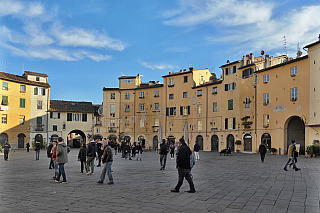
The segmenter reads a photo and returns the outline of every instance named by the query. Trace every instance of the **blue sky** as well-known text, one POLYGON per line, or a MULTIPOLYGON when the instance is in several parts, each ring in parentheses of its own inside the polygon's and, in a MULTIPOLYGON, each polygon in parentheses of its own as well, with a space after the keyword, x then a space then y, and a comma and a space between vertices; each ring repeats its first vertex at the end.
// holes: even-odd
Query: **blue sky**
POLYGON ((15 74, 21 75, 23 66, 25 70, 44 73, 48 74, 51 87, 51 99, 61 99, 79 101, 90 101, 97 104, 102 102, 102 87, 118 87, 118 78, 121 74, 130 76, 140 74, 144 83, 153 80, 162 80, 162 76, 171 71, 178 71, 182 69, 188 69, 189 63, 196 69, 208 68, 219 76, 221 72, 220 66, 225 64, 227 60, 234 61, 252 52, 259 57, 261 50, 272 56, 284 54, 282 37, 286 36, 287 52, 290 57, 295 57, 298 41, 301 48, 306 44, 316 41, 320 30, 320 4, 318 0, 267 1, 205 0, 121 0, 117 1, 97 0, 48 0, 30 1, 0 0, 0 70, 15 74))

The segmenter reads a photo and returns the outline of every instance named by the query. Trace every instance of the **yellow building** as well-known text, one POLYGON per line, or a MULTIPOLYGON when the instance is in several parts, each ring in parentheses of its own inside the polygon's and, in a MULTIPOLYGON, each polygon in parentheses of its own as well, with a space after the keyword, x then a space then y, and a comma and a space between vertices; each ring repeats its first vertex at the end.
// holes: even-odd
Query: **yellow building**
POLYGON ((20 148, 24 148, 27 141, 33 141, 38 133, 44 133, 44 137, 46 137, 46 129, 47 124, 45 119, 47 114, 45 106, 47 105, 47 101, 50 93, 50 86, 47 81, 47 77, 45 74, 31 72, 25 71, 24 75, 22 76, 15 75, 3 72, 0 72, 0 86, 1 84, 0 93, 1 102, 0 111, 1 116, 0 131, 0 143, 3 144, 5 140, 8 140, 13 149, 20 148), (41 122, 44 121, 41 125, 41 129, 36 130, 36 123, 40 121, 39 117, 43 116, 44 118, 41 122), (45 99, 41 98, 35 98, 35 87, 38 93, 40 90, 40 96, 45 96, 45 99), (46 79, 40 81, 40 77, 45 75, 46 79))

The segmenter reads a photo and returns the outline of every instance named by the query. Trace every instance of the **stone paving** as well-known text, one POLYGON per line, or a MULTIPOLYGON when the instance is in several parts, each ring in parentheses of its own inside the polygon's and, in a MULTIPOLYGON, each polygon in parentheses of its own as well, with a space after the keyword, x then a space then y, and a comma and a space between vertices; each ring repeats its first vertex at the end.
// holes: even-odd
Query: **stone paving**
POLYGON ((320 158, 311 158, 299 157, 298 162, 301 171, 295 171, 288 168, 287 173, 282 169, 288 157, 267 155, 265 163, 261 163, 257 154, 245 154, 237 153, 230 156, 221 156, 214 152, 200 152, 201 161, 197 161, 192 171, 194 181, 197 193, 191 194, 184 192, 189 189, 186 180, 178 193, 169 192, 177 183, 177 172, 174 159, 167 159, 167 166, 165 171, 160 171, 159 156, 156 152, 143 152, 142 161, 120 159, 120 154, 114 155, 113 172, 115 184, 111 185, 104 184, 100 185, 96 183, 99 179, 102 168, 96 166, 94 174, 90 176, 80 173, 80 164, 77 160, 78 149, 72 149, 69 155, 69 163, 65 165, 68 184, 59 184, 52 181, 54 171, 48 169, 49 161, 44 150, 40 151, 40 161, 35 161, 35 155, 34 151, 27 153, 23 150, 12 150, 9 155, 9 161, 5 161, 0 152, 0 212, 136 212, 194 212, 198 213, 207 212, 224 212, 228 213, 239 212, 243 213, 264 212, 319 212, 320 172, 320 158))

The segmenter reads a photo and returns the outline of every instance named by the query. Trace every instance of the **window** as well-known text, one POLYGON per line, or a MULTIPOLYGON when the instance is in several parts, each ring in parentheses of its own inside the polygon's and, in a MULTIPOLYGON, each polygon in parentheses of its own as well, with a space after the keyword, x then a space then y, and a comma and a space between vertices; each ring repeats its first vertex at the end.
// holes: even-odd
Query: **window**
POLYGON ((115 120, 110 120, 110 127, 115 127, 115 120))
POLYGON ((45 90, 46 89, 42 88, 35 87, 34 90, 34 95, 43 95, 44 97, 45 93, 45 90))
POLYGON ((8 90, 8 82, 3 81, 2 89, 4 90, 8 90))
POLYGON ((225 72, 227 76, 229 73, 229 68, 225 68, 225 72))
POLYGON ((174 80, 175 79, 171 78, 169 80, 169 86, 173 86, 174 84, 174 80))
POLYGON ((144 97, 144 92, 142 92, 144 91, 140 92, 140 94, 139 98, 144 98, 145 96, 144 97))
POLYGON ((245 100, 245 108, 250 108, 250 102, 251 104, 250 97, 246 97, 245 100))
POLYGON ((20 85, 20 91, 21 93, 25 93, 26 91, 26 86, 24 85, 20 85))
POLYGON ((200 104, 198 105, 197 106, 197 113, 200 114, 202 113, 202 105, 200 104))
POLYGON ((211 126, 212 130, 217 130, 217 121, 216 120, 212 120, 211 124, 212 128, 211 126))
POLYGON ((20 108, 25 108, 25 99, 24 98, 20 98, 20 108))
POLYGON ((59 113, 55 112, 50 112, 50 118, 56 119, 60 119, 60 113, 58 112, 59 113))
POLYGON ((212 92, 213 94, 217 94, 217 87, 213 87, 213 91, 212 92))
POLYGON ((266 83, 269 82, 269 74, 267 74, 263 76, 264 81, 262 82, 266 83))
POLYGON ((72 121, 81 121, 82 115, 83 114, 72 113, 72 121))
POLYGON ((243 79, 247 78, 251 77, 249 76, 253 74, 253 68, 249 68, 242 71, 242 77, 243 79))
POLYGON ((154 103, 154 110, 159 110, 159 103, 154 103))
POLYGON ((269 128, 269 115, 265 114, 263 116, 263 127, 267 128, 268 126, 269 128))
POLYGON ((130 112, 130 105, 125 105, 125 112, 130 112))
POLYGON ((228 68, 225 69, 226 75, 236 73, 236 66, 232 66, 234 67, 228 68))
POLYGON ((174 94, 169 94, 169 100, 175 99, 174 98, 174 94))
POLYGON ((115 93, 110 93, 110 99, 115 99, 115 93))
POLYGON ((166 108, 166 116, 174 116, 175 114, 176 107, 169 107, 171 108, 166 108))
POLYGON ((8 104, 8 96, 2 96, 2 100, 1 104, 5 106, 9 105, 8 104))
POLYGON ((25 116, 21 115, 20 114, 19 121, 19 125, 24 125, 25 123, 25 116))
POLYGON ((173 123, 171 122, 169 122, 169 126, 167 127, 169 127, 169 131, 172 131, 173 123))
POLYGON ((197 96, 202 96, 202 90, 197 90, 197 96))
POLYGON ((228 101, 228 110, 233 110, 233 99, 229 100, 228 101))
POLYGON ((267 93, 268 94, 263 94, 263 105, 268 105, 269 103, 269 94, 267 93))
POLYGON ((125 118, 125 126, 127 129, 127 126, 131 125, 129 123, 129 119, 126 115, 125 118))
POLYGON ((7 115, 5 114, 2 115, 1 123, 3 124, 7 124, 7 115))
POLYGON ((34 95, 38 95, 38 88, 36 86, 34 89, 34 95))
POLYGON ((57 125, 53 125, 53 131, 57 131, 57 125))
POLYGON ((140 128, 144 128, 146 126, 144 124, 145 120, 144 119, 140 119, 140 128))
POLYGON ((217 103, 218 102, 213 102, 213 112, 218 112, 217 103))
POLYGON ((155 90, 154 93, 155 91, 154 96, 155 97, 159 97, 159 90, 155 90))
POLYGON ((67 121, 72 121, 72 113, 67 113, 67 121))
POLYGON ((235 88, 235 83, 230 83, 232 84, 225 84, 225 91, 228 91, 236 89, 235 88))
POLYGON ((130 100, 130 93, 125 93, 125 98, 126 100, 130 100))
POLYGON ((297 101, 298 95, 298 89, 296 88, 292 88, 291 91, 291 101, 297 101))
POLYGON ((37 100, 37 109, 42 110, 42 100, 37 100))
POLYGON ((87 122, 87 114, 85 113, 83 114, 82 115, 82 120, 83 122, 87 122))
POLYGON ((183 98, 187 98, 188 96, 188 92, 183 92, 183 98))
POLYGON ((182 109, 182 114, 184 115, 188 115, 188 106, 183 106, 182 109))
POLYGON ((145 111, 144 104, 140 104, 139 108, 140 110, 140 112, 144 112, 145 111))
POLYGON ((115 113, 115 105, 110 105, 110 113, 115 113))
POLYGON ((296 76, 297 74, 297 66, 293 67, 291 67, 291 76, 296 76))
POLYGON ((96 128, 96 133, 100 133, 100 129, 98 128, 96 128))
POLYGON ((225 129, 236 129, 236 119, 234 118, 225 118, 225 129))
POLYGON ((133 83, 134 81, 134 79, 125 79, 121 80, 121 83, 133 83))
POLYGON ((42 125, 42 117, 38 116, 40 117, 37 117, 37 125, 42 125))
POLYGON ((197 121, 197 130, 202 130, 202 121, 197 121))
POLYGON ((183 82, 186 83, 188 82, 188 76, 184 76, 183 78, 183 82))
POLYGON ((36 77, 36 81, 39 81, 39 77, 36 77))

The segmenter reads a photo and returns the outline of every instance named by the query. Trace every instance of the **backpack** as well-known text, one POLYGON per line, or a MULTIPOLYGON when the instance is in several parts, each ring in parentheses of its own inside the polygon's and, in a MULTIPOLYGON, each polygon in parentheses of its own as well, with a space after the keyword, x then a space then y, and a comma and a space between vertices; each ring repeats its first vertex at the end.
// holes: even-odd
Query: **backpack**
POLYGON ((191 169, 192 169, 196 162, 195 163, 195 159, 193 155, 190 155, 190 165, 191 169))

